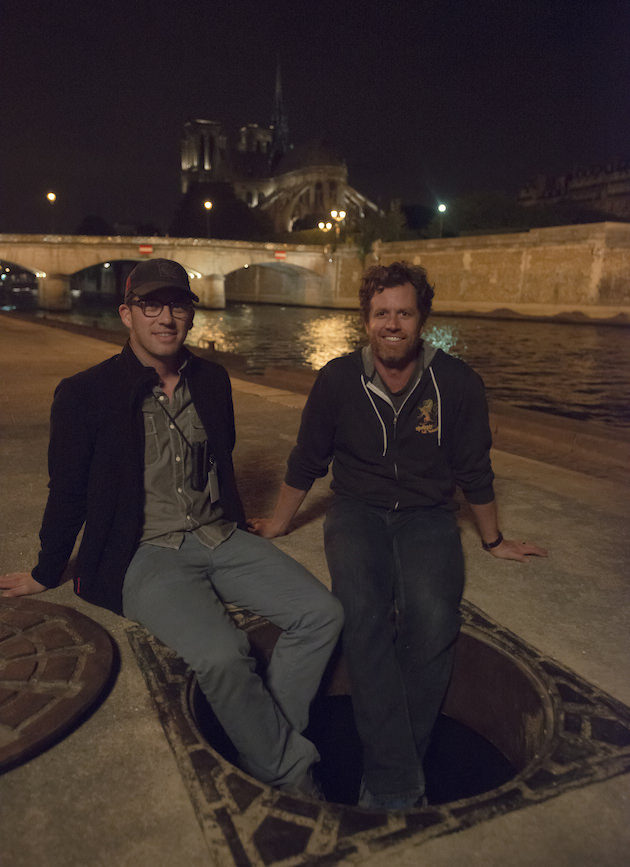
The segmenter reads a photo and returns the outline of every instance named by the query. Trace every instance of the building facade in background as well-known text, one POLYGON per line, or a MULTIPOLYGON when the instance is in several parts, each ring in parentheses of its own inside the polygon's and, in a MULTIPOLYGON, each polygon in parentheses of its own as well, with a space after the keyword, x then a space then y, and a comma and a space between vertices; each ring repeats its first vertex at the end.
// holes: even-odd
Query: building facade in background
POLYGON ((331 210, 344 210, 350 224, 364 217, 368 211, 378 211, 376 205, 348 184, 348 166, 334 148, 323 140, 316 140, 294 147, 289 143, 288 126, 283 106, 280 78, 277 74, 273 116, 270 125, 251 123, 241 126, 237 133, 231 133, 222 122, 204 119, 189 120, 184 126, 181 148, 181 191, 185 196, 194 185, 225 183, 230 184, 236 197, 253 209, 258 209, 269 216, 276 232, 288 232, 315 227, 320 220, 330 219, 331 210))
POLYGON ((577 170, 572 173, 555 176, 540 175, 536 180, 522 189, 519 194, 519 202, 524 206, 558 204, 567 202, 575 204, 586 209, 596 211, 624 220, 630 220, 630 161, 624 160, 602 166, 577 170))

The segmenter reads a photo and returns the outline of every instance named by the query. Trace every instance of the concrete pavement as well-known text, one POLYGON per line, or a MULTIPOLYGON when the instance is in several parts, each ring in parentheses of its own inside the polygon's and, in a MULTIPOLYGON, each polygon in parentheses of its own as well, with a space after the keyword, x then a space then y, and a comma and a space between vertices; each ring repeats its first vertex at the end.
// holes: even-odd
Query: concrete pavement
MULTIPOLYGON (((86 865, 230 865, 237 862, 219 834, 210 846, 192 806, 187 782, 168 743, 128 639, 128 622, 76 599, 67 584, 43 595, 44 600, 74 607, 105 627, 115 640, 120 654, 120 670, 112 691, 94 714, 60 743, 0 777, 0 861, 8 867, 82 867, 86 865)), ((524 565, 498 561, 483 552, 464 510, 460 518, 467 563, 466 598, 496 621, 617 700, 630 706, 628 615, 629 505, 625 477, 596 462, 585 462, 586 473, 496 449, 493 457, 502 527, 506 535, 535 541, 549 549, 550 557, 524 565)), ((619 865, 627 862, 630 777, 626 774, 574 789, 544 802, 487 820, 463 831, 426 841, 408 835, 403 843, 376 846, 367 841, 345 858, 329 858, 325 863, 365 864, 376 867, 392 862, 402 865, 619 865)), ((0 572, 30 568, 37 553, 37 532, 46 494, 46 450, 49 405, 55 384, 63 377, 112 355, 116 345, 2 315, 0 319, 0 493, 0 572)), ((272 504, 298 424, 303 395, 243 378, 233 377, 238 442, 235 460, 248 515, 264 514, 272 504)), ((328 493, 325 479, 315 486, 293 532, 276 543, 326 582, 328 578, 322 547, 321 524, 328 493)), ((242 864, 259 863, 249 854, 242 864)), ((286 865, 308 862, 287 858, 286 865)))

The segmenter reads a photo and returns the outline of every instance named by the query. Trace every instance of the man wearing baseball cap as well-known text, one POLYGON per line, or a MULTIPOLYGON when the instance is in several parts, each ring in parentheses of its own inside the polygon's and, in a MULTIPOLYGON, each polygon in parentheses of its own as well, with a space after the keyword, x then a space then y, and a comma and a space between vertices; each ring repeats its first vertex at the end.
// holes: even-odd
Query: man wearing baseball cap
POLYGON ((77 558, 75 591, 80 597, 138 621, 188 662, 216 715, 238 750, 241 767, 258 779, 273 786, 310 795, 317 794, 311 768, 319 759, 315 746, 303 736, 310 705, 343 623, 340 603, 310 573, 268 541, 247 532, 231 457, 236 438, 229 375, 220 365, 194 355, 183 345, 194 318, 193 302, 200 300, 191 290, 186 270, 174 260, 156 259, 141 262, 129 274, 119 312, 130 338, 120 354, 60 382, 52 406, 49 454, 50 486, 40 534, 41 546, 38 562, 31 573, 14 573, 0 577, 4 597, 38 593, 59 584, 82 526, 84 530, 77 558), (255 672, 247 637, 226 614, 226 604, 234 604, 265 617, 282 629, 263 682, 255 672))

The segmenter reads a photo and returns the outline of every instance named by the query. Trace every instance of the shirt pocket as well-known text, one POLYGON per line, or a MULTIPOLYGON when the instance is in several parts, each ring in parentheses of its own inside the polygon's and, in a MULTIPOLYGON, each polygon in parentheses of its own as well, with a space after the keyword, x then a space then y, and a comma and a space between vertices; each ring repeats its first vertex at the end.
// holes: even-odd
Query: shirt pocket
MULTIPOLYGON (((210 504, 215 504, 220 499, 220 495, 218 477, 214 456, 209 447, 208 452, 208 483, 206 487, 206 491, 210 499, 210 504)), ((204 427, 200 419, 195 415, 192 420, 192 442, 203 442, 208 438, 204 427)))
POLYGON ((201 421, 195 413, 191 421, 191 427, 192 433, 191 442, 202 442, 206 440, 207 436, 205 429, 201 421))

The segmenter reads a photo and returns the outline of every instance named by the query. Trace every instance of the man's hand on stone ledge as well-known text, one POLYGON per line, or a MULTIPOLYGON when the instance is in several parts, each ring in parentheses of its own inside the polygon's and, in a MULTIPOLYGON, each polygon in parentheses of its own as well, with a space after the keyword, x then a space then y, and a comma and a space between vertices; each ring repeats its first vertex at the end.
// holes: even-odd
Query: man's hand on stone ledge
POLYGON ((15 597, 39 593, 45 591, 47 588, 35 580, 30 573, 24 572, 17 572, 13 573, 8 573, 0 576, 0 596, 5 597, 15 597))
POLYGON ((527 562, 530 556, 548 557, 546 550, 532 543, 524 542, 519 542, 512 540, 504 539, 501 544, 489 552, 496 558, 515 560, 522 562, 527 562))
POLYGON ((248 530, 255 534, 268 539, 283 535, 288 532, 292 520, 306 496, 307 492, 290 486, 282 482, 271 518, 252 518, 247 521, 248 530))

